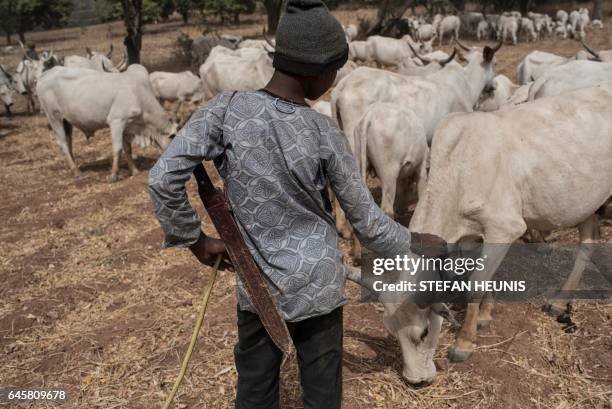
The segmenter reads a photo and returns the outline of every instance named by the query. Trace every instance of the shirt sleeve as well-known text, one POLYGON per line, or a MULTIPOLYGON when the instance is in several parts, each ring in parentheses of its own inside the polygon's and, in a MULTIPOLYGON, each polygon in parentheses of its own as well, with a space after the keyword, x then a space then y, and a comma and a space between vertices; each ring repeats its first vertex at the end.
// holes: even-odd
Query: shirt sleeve
POLYGON ((213 160, 223 154, 222 133, 223 119, 231 94, 223 93, 215 97, 204 107, 195 112, 173 140, 150 171, 148 183, 149 192, 153 203, 155 213, 165 234, 162 247, 188 247, 195 243, 200 236, 201 224, 199 216, 189 203, 185 186, 196 166, 204 160, 213 160))
POLYGON ((331 126, 328 132, 322 133, 321 152, 327 177, 339 203, 360 242, 371 251, 383 254, 400 254, 407 253, 410 248, 410 234, 407 228, 395 221, 382 211, 376 203, 362 178, 347 140, 343 133, 335 126, 331 126))

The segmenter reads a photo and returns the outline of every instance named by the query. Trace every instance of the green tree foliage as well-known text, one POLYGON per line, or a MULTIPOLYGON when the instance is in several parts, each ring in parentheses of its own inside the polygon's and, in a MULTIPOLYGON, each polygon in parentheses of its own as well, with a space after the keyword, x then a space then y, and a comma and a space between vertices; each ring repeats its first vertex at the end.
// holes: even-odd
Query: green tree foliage
POLYGON ((220 18, 223 23, 230 19, 235 23, 239 23, 239 13, 250 13, 254 11, 256 7, 256 0, 192 0, 194 7, 198 8, 203 14, 210 13, 220 18))
POLYGON ((18 33, 21 41, 25 43, 25 32, 33 29, 37 27, 42 27, 46 29, 63 26, 66 24, 72 10, 72 4, 70 0, 0 0, 0 28, 6 33, 8 42, 10 42, 10 38, 13 33, 18 33))
MULTIPOLYGON (((118 20, 123 19, 123 11, 121 3, 121 0, 95 0, 95 7, 98 18, 103 22, 118 20)), ((148 23, 154 22, 164 17, 163 13, 167 11, 167 1, 163 0, 142 0, 142 16, 143 22, 148 23)), ((167 17, 171 12, 166 15, 167 17)))

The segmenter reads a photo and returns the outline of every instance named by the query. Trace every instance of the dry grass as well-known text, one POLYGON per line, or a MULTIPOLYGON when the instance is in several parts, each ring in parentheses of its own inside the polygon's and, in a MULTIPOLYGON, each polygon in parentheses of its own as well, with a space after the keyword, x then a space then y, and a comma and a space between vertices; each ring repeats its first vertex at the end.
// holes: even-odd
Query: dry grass
MULTIPOLYGON (((0 386, 67 388, 71 396, 64 408, 159 408, 177 373, 196 316, 201 291, 211 272, 200 266, 184 250, 160 250, 161 233, 152 213, 146 189, 146 173, 131 178, 123 167, 118 184, 105 182, 110 168, 110 140, 108 130, 101 131, 88 144, 79 132, 75 138, 75 153, 85 175, 76 181, 67 169, 42 116, 17 115, 12 121, 0 117, 0 179, 4 190, 0 211, 3 222, 0 228, 0 386)), ((611 305, 578 305, 574 318, 579 330, 571 335, 562 331, 560 325, 539 312, 539 305, 498 305, 491 328, 479 334, 477 352, 468 363, 449 365, 444 357, 455 335, 445 326, 435 360, 439 370, 433 386, 417 390, 402 382, 400 346, 382 328, 380 306, 358 303, 359 289, 349 284, 350 303, 345 310, 344 407, 349 408, 610 408, 612 363, 611 305)), ((210 307, 191 366, 178 397, 177 408, 233 408, 235 373, 232 351, 236 338, 233 275, 223 272, 213 292, 210 307)), ((85 45, 106 50, 107 25, 31 34, 40 48, 52 47, 61 54, 82 53, 85 45)), ((147 28, 144 43, 144 63, 150 66, 170 66, 171 47, 180 30, 196 35, 198 28, 171 23, 147 28)), ((498 56, 498 70, 512 77, 516 63, 531 49, 536 47, 570 56, 580 48, 574 41, 547 40, 537 43, 502 48, 498 56)), ((294 363, 283 371, 283 408, 301 407, 297 371, 294 363)), ((602 32, 589 33, 589 41, 599 48, 612 48, 609 26, 602 32)), ((247 35, 259 33, 263 18, 252 15, 249 25, 231 28, 231 32, 247 35)), ((158 154, 155 150, 140 150, 138 163, 143 170, 151 166, 158 154)), ((372 11, 338 12, 345 23, 372 11)), ((119 50, 122 29, 119 24, 112 24, 113 42, 119 50)), ((1 56, 9 66, 17 62, 18 52, 1 56)), ((606 224, 602 230, 606 241, 612 242, 612 229, 606 224)), ((576 239, 575 232, 567 230, 555 237, 576 239)), ((188 186, 192 198, 196 198, 194 185, 188 186)), ((18 113, 25 107, 21 102, 14 110, 18 113)), ((204 228, 212 234, 209 222, 204 228)))

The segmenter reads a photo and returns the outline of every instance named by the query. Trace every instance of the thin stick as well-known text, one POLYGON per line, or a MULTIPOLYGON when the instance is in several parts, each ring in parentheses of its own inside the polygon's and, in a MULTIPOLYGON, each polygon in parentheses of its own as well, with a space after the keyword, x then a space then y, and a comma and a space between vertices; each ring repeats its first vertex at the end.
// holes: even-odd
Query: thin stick
POLYGON ((204 319, 207 306, 211 292, 215 282, 219 266, 222 259, 222 253, 217 258, 213 267, 213 274, 208 284, 205 288, 202 298, 202 302, 197 320, 191 338, 189 346, 184 358, 180 372, 174 384, 171 392, 164 403, 162 409, 168 409, 174 399, 187 370, 197 339, 201 327, 204 319))

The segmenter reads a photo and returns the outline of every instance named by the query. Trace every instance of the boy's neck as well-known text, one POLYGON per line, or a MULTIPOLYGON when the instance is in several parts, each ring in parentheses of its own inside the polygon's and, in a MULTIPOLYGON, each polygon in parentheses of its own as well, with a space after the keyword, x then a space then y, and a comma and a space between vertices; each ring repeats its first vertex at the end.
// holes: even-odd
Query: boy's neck
POLYGON ((305 103, 305 97, 306 93, 302 82, 299 78, 283 72, 276 70, 275 71, 271 79, 264 88, 266 90, 273 94, 296 103, 302 104, 305 103))

